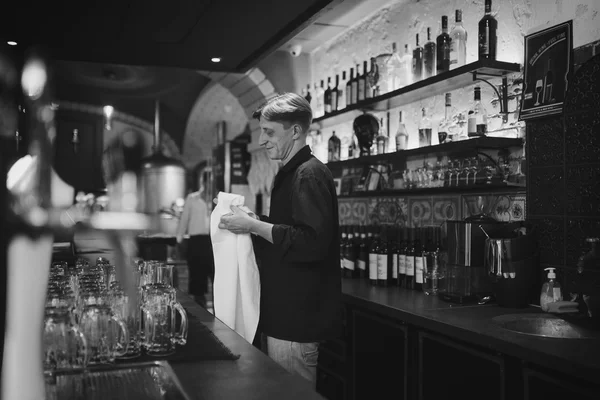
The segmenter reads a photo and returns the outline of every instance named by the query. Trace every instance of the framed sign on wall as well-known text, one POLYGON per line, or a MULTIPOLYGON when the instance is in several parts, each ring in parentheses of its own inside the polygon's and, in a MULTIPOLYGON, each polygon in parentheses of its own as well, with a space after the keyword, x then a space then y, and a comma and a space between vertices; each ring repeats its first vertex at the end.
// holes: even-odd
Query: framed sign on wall
POLYGON ((564 100, 573 66, 573 46, 572 42, 573 28, 572 19, 563 23, 547 28, 537 30, 525 36, 524 54, 524 87, 519 120, 526 120, 563 113, 564 100))

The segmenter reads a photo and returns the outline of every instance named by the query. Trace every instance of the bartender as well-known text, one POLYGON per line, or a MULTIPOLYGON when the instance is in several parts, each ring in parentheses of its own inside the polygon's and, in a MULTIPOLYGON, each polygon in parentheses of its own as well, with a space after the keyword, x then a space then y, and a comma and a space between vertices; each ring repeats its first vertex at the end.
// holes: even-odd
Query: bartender
POLYGON ((178 227, 176 239, 178 244, 181 245, 185 234, 189 234, 189 240, 187 244, 187 261, 189 273, 189 283, 188 290, 189 294, 193 295, 197 303, 206 308, 206 295, 208 291, 208 279, 214 280, 214 260, 209 229, 209 205, 205 199, 206 179, 203 173, 199 183, 199 190, 191 193, 187 196, 184 207, 178 227))

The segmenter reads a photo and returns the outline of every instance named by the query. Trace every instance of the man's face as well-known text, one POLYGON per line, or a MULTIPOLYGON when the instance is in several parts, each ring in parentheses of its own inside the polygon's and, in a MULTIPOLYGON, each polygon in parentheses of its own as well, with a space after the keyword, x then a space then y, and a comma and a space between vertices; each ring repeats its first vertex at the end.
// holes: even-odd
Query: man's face
POLYGON ((286 160, 292 150, 294 142, 294 124, 291 124, 286 128, 282 122, 269 121, 262 118, 259 123, 261 129, 261 133, 259 139, 259 144, 266 149, 269 158, 273 160, 286 160))

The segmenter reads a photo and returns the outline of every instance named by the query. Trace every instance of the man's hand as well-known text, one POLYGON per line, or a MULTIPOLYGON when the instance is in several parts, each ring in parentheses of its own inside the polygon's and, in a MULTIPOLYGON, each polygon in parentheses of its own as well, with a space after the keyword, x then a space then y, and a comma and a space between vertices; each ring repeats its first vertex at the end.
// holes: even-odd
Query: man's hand
POLYGON ((231 206, 231 213, 226 214, 221 217, 218 228, 222 229, 226 229, 233 233, 238 234, 246 234, 251 233, 251 229, 255 220, 259 218, 251 216, 246 212, 241 209, 237 206, 231 206))

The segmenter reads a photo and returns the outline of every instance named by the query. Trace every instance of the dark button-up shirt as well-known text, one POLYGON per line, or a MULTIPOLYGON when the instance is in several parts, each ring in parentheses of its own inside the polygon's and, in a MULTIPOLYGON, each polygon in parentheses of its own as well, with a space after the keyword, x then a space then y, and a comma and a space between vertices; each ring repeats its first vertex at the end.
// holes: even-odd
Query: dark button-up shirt
POLYGON ((309 146, 305 146, 282 167, 276 176, 271 196, 270 216, 260 218, 275 225, 272 230, 273 244, 259 238, 254 242, 261 273, 261 303, 260 330, 267 335, 281 339, 299 342, 311 342, 324 340, 337 336, 341 328, 341 280, 339 252, 339 230, 337 197, 333 179, 329 169, 312 155, 309 146))

